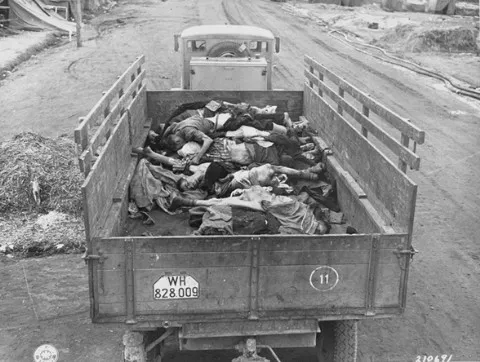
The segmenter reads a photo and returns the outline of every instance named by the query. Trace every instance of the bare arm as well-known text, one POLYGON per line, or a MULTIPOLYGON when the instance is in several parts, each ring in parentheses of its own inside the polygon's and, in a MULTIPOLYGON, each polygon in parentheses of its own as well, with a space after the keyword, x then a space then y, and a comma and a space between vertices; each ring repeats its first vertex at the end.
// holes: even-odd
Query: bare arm
POLYGON ((201 206, 225 205, 230 206, 234 206, 241 207, 253 210, 263 211, 262 204, 258 201, 251 201, 241 200, 237 197, 228 197, 230 198, 218 199, 196 200, 196 205, 201 206))
POLYGON ((201 148, 197 155, 193 158, 192 163, 194 164, 198 164, 200 163, 200 159, 203 157, 210 147, 213 142, 213 141, 211 138, 204 134, 202 138, 202 141, 203 143, 201 148))

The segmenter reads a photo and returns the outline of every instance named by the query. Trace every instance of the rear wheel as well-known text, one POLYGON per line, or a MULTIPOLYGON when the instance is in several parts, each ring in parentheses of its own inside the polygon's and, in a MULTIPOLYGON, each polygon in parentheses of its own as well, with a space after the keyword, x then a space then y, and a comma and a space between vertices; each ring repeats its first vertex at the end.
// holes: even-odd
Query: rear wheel
POLYGON ((320 322, 320 329, 321 331, 317 337, 317 346, 316 344, 317 358, 318 362, 357 362, 357 321, 346 320, 344 321, 336 321, 320 322))

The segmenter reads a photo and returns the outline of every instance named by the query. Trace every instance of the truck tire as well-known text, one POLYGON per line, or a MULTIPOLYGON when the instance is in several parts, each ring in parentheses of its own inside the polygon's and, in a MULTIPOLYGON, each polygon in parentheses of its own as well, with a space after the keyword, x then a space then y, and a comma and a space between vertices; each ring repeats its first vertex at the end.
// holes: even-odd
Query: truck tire
POLYGON ((317 338, 317 358, 318 362, 357 362, 357 346, 358 342, 357 337, 357 321, 351 320, 346 320, 342 321, 337 321, 321 322, 320 325, 321 332, 317 338))
POLYGON ((235 58, 250 57, 250 52, 247 46, 242 52, 239 48, 242 46, 242 43, 238 43, 230 41, 224 41, 226 42, 219 43, 215 45, 211 48, 207 54, 207 57, 228 57, 235 58))

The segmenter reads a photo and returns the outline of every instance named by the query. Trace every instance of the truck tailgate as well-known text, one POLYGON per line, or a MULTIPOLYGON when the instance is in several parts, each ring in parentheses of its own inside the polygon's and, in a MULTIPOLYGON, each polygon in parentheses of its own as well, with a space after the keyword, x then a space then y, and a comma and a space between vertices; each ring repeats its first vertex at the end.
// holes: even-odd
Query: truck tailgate
POLYGON ((356 318, 375 315, 393 315, 401 312, 400 295, 404 258, 397 258, 398 252, 405 248, 408 239, 406 234, 367 234, 361 235, 295 236, 145 237, 99 238, 93 272, 93 318, 98 322, 154 323, 167 321, 171 324, 208 320, 303 318, 308 317, 321 319, 356 318))

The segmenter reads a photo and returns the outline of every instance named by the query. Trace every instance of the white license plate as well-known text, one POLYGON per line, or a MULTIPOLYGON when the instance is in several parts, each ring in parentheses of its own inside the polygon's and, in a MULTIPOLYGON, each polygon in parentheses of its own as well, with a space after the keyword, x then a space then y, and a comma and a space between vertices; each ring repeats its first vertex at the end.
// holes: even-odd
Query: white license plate
POLYGON ((192 299, 199 298, 200 292, 199 283, 192 277, 188 275, 165 275, 160 278, 154 285, 153 290, 153 296, 155 300, 182 299, 192 299))

